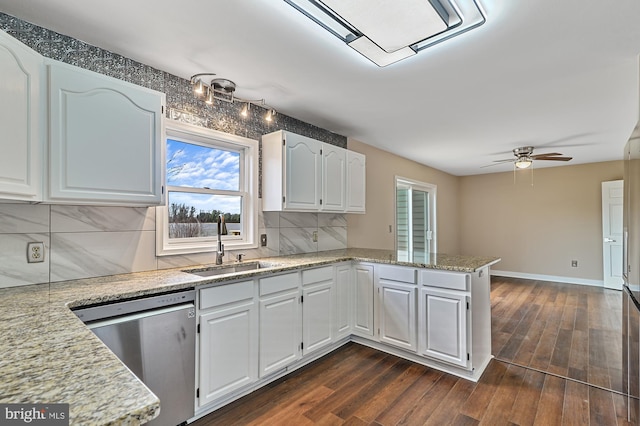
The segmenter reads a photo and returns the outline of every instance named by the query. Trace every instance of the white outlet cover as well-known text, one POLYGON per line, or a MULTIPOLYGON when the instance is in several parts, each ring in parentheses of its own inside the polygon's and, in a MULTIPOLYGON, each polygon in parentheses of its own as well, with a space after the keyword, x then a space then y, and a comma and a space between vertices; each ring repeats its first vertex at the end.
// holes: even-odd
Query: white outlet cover
POLYGON ((44 262, 45 255, 44 244, 43 242, 31 242, 27 244, 27 259, 28 263, 39 263, 44 262))

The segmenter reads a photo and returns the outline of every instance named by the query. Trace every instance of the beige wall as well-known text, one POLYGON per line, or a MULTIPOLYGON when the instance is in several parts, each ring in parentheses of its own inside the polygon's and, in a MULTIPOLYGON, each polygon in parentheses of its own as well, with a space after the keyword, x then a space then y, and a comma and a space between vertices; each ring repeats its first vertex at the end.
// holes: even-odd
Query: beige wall
POLYGON ((513 172, 460 177, 460 229, 462 254, 492 255, 501 256, 502 260, 494 269, 505 271, 596 280, 603 280, 602 253, 601 182, 622 179, 623 168, 622 160, 581 165, 534 169, 533 187, 529 170, 517 171, 515 185, 513 172), (572 268, 569 263, 573 259, 578 260, 578 268, 572 268))
POLYGON ((437 229, 437 251, 443 253, 459 253, 459 195, 459 178, 354 140, 348 139, 348 149, 367 155, 367 164, 366 173, 366 215, 347 214, 348 234, 347 246, 353 247, 395 249, 395 175, 437 185, 436 225, 437 229), (389 225, 392 225, 393 232, 389 233, 389 225))

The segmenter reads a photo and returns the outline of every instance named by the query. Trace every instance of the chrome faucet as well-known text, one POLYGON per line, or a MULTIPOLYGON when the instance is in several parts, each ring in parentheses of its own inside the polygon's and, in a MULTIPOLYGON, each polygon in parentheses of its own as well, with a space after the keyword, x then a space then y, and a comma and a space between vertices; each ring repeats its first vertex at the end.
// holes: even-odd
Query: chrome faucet
POLYGON ((224 245, 221 239, 221 235, 225 235, 227 234, 223 216, 224 215, 220 214, 217 220, 217 241, 216 264, 220 266, 223 262, 224 250, 224 245))

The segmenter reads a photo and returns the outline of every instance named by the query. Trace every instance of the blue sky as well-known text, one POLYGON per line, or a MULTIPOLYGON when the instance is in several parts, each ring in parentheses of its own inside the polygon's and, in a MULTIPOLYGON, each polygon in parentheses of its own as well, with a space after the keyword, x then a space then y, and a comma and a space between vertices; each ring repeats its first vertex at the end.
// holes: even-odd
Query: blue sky
MULTIPOLYGON (((183 186, 197 188, 206 188, 224 190, 239 190, 240 154, 236 152, 206 147, 168 139, 167 144, 167 186, 183 186)), ((195 206, 196 210, 210 210, 215 209, 231 213, 240 213, 240 197, 200 194, 179 193, 171 192, 169 196, 169 203, 187 204, 195 206)))

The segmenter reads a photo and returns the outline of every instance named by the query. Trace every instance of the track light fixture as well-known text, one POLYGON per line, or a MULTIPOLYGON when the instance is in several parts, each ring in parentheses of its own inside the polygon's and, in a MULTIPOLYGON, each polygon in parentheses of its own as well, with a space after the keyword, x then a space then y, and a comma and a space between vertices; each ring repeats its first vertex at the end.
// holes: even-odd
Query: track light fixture
POLYGON ((193 88, 194 94, 197 97, 205 96, 205 104, 213 106, 215 100, 232 103, 241 102, 245 104, 240 113, 243 118, 249 116, 251 104, 258 106, 267 110, 267 112, 264 118, 266 122, 271 122, 276 114, 275 109, 265 103, 265 99, 253 100, 240 98, 235 96, 236 84, 231 80, 220 78, 213 78, 209 85, 202 82, 202 77, 207 76, 215 76, 215 73, 201 73, 193 75, 190 79, 190 82, 193 88))

